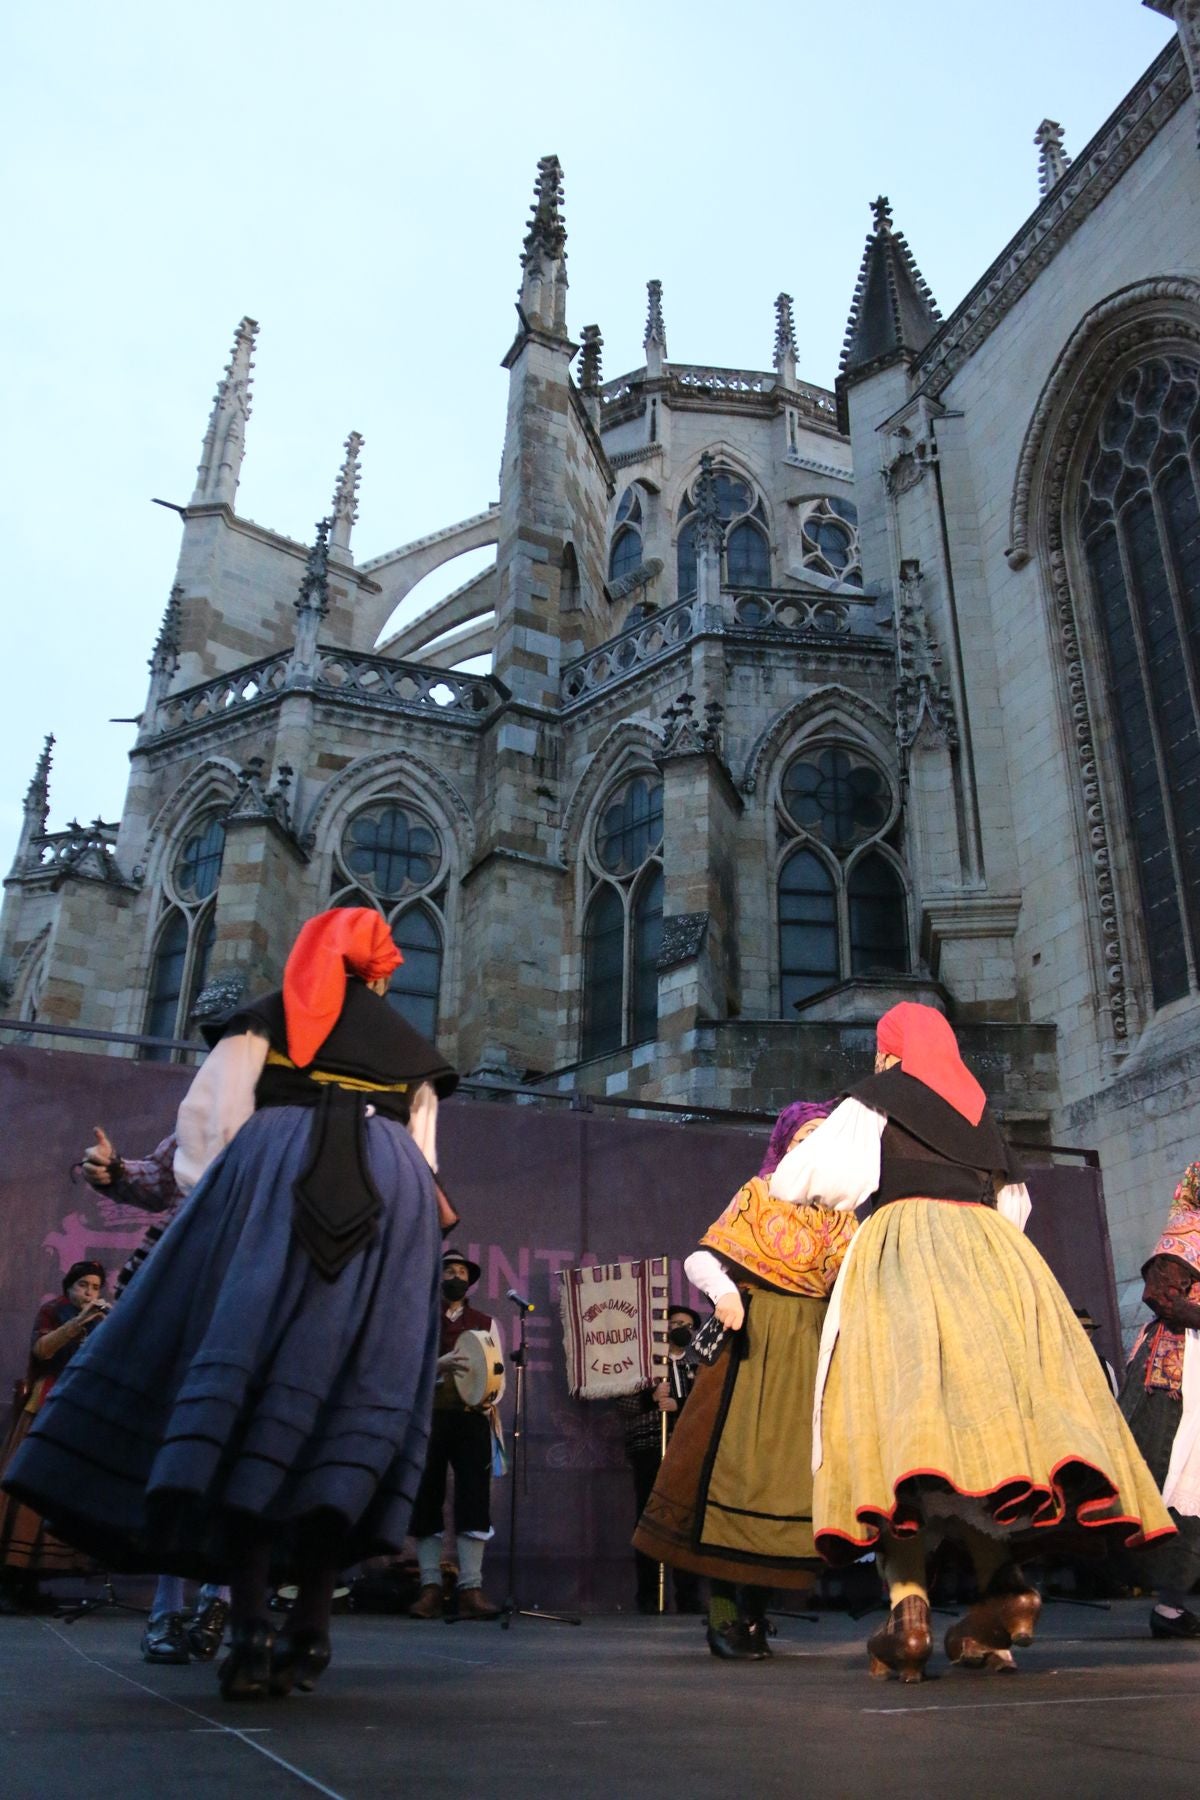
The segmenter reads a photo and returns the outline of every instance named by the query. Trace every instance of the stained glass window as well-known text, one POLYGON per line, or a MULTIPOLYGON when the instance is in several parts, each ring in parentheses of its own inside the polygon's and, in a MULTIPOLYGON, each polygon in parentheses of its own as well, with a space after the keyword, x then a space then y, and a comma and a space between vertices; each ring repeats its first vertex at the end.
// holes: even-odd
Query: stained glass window
POLYGON ((350 872, 383 898, 396 898, 431 881, 440 862, 440 846, 436 832, 416 814, 391 801, 361 811, 349 824, 343 842, 343 857, 350 872))
POLYGON ((818 834, 831 848, 842 850, 882 829, 890 810, 890 797, 882 777, 874 765, 854 759, 842 748, 830 748, 820 751, 813 759, 799 758, 788 767, 782 785, 783 802, 792 819, 800 828, 818 834))
POLYGON ((185 840, 176 863, 174 880, 176 889, 181 899, 196 901, 204 900, 213 893, 218 883, 222 866, 225 835, 224 823, 218 818, 210 818, 185 840))
POLYGON ((613 542, 609 563, 609 581, 619 580, 640 566, 643 560, 643 551, 641 535, 634 527, 626 527, 619 532, 613 542))
POLYGON ((427 907, 418 905, 403 913, 393 926, 392 935, 405 960, 391 976, 388 996, 390 1003, 413 1027, 431 1041, 436 1041, 442 962, 442 938, 436 921, 427 907))
POLYGON ((689 521, 680 528, 677 540, 677 595, 680 600, 695 594, 697 578, 697 557, 694 521, 689 521))
POLYGON ((862 587, 861 557, 857 528, 857 511, 853 503, 834 496, 824 496, 806 506, 801 524, 803 565, 841 584, 862 587))
POLYGON ((625 916, 621 892, 605 882, 598 888, 589 905, 584 930, 584 976, 582 1054, 585 1059, 608 1054, 620 1047, 623 1040, 623 980, 625 916))
POLYGON ((852 975, 862 975, 890 971, 907 972, 909 965, 907 910, 903 886, 896 871, 883 855, 873 851, 860 858, 852 870, 847 883, 852 975))
POLYGON ((663 875, 661 866, 655 866, 641 882, 635 894, 633 913, 633 963, 631 981, 631 1041, 637 1043, 657 1036, 658 1013, 658 958, 661 947, 663 907, 663 875))
POLYGON ((744 521, 730 532, 726 542, 726 580, 730 586, 756 587, 769 585, 771 572, 769 547, 764 533, 754 524, 744 521))
POLYGON ((638 775, 625 784, 602 812, 596 836, 596 851, 601 864, 610 874, 623 875, 637 870, 662 841, 663 823, 663 792, 661 782, 638 775))
POLYGON ((1084 469, 1078 503, 1078 527, 1103 646, 1110 722, 1136 868, 1153 1001, 1162 1006, 1196 985, 1200 951, 1200 517, 1197 484, 1200 462, 1200 366, 1186 358, 1162 356, 1147 360, 1126 374, 1107 405, 1084 469))
MULTIPOLYGON (((170 1039, 177 1036, 180 997, 183 993, 188 949, 188 920, 182 911, 172 907, 159 933, 153 960, 150 996, 143 1030, 147 1036, 170 1039)), ((170 1061, 173 1053, 167 1047, 145 1048, 144 1059, 170 1061)))
MULTIPOLYGON (((724 580, 731 586, 763 587, 770 584, 770 553, 765 507, 748 482, 718 465, 713 476, 713 491, 717 514, 726 529, 724 544, 724 580)), ((696 546, 694 518, 699 479, 698 475, 680 501, 676 545, 677 598, 684 599, 696 592, 696 546)))
POLYGON ((839 940, 835 883, 831 872, 814 852, 803 848, 790 855, 782 867, 779 883, 780 972, 782 1017, 791 1017, 794 1003, 837 983, 839 976, 839 940))

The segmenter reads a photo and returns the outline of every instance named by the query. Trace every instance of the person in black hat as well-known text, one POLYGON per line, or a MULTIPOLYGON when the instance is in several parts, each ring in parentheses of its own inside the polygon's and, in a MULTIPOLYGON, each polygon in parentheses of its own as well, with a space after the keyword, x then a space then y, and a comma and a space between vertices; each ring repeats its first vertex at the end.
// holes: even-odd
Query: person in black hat
MULTIPOLYGON (((62 1298, 45 1301, 38 1310, 31 1335, 27 1377, 14 1392, 14 1417, 0 1456, 0 1475, 4 1472, 28 1434, 63 1370, 110 1310, 102 1295, 106 1273, 101 1263, 86 1259, 74 1262, 62 1276, 62 1298)), ((50 1531, 40 1513, 13 1497, 0 1493, 0 1612, 40 1609, 39 1579, 86 1569, 87 1561, 50 1531)))
MULTIPOLYGON (((636 1514, 639 1519, 653 1490, 662 1460, 662 1419, 665 1414, 669 1439, 695 1379, 696 1367, 684 1360, 684 1353, 701 1324, 701 1314, 687 1305, 672 1304, 668 1314, 669 1363, 666 1377, 653 1386, 616 1401, 623 1420, 626 1459, 632 1472, 636 1514)), ((658 1612, 658 1563, 640 1551, 635 1551, 637 1611, 646 1615, 658 1612)), ((680 1613, 698 1613, 704 1610, 700 1594, 700 1578, 689 1570, 672 1569, 676 1611, 680 1613)))
POLYGON ((465 1407, 454 1379, 461 1362, 458 1342, 466 1331, 496 1331, 493 1318, 466 1303, 466 1294, 478 1282, 482 1269, 455 1247, 447 1247, 443 1254, 441 1334, 432 1426, 427 1458, 412 1515, 411 1530, 417 1548, 421 1588, 409 1616, 426 1621, 442 1617, 444 1606, 441 1560, 444 1510, 448 1468, 454 1471, 454 1524, 458 1550, 457 1615, 460 1620, 494 1620, 501 1612, 484 1596, 482 1569, 485 1544, 492 1536, 490 1505, 493 1433, 489 1413, 465 1407))

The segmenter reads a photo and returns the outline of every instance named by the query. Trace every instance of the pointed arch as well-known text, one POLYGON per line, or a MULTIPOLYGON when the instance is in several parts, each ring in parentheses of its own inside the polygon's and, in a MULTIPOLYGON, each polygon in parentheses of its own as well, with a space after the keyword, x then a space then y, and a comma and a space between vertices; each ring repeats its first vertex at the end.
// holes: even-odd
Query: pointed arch
POLYGON ((13 978, 12 1016, 28 1020, 35 1018, 48 965, 51 934, 51 927, 48 923, 32 939, 18 959, 13 978))
POLYGON ((457 785, 429 760, 410 749, 374 753, 350 763, 327 783, 313 804, 301 837, 314 856, 330 853, 336 832, 348 811, 383 793, 397 790, 411 793, 433 816, 455 848, 460 868, 469 868, 475 853, 474 815, 457 785))
POLYGON ((1181 275, 1165 275, 1123 287, 1089 310, 1071 334, 1042 389, 1027 429, 1018 460, 1010 508, 1010 545, 1005 555, 1011 567, 1019 570, 1030 561, 1040 529, 1044 531, 1066 476, 1066 466, 1084 420, 1119 362, 1140 355, 1155 344, 1178 338, 1200 349, 1200 281, 1181 275))
POLYGON ((663 747, 661 736, 650 724, 634 720, 623 720, 612 727, 591 757, 568 800, 563 815, 562 836, 565 862, 573 861, 593 811, 603 792, 624 773, 652 768, 663 747))
POLYGON ((205 810, 224 812, 238 793, 238 767, 225 757, 210 756, 189 773, 158 810, 149 828, 143 850, 141 872, 147 886, 157 885, 162 879, 165 867, 180 832, 192 817, 205 810))
POLYGON ((1081 865, 1087 870, 1085 900, 1092 923, 1088 944, 1095 990, 1118 1048, 1129 1039, 1135 1002, 1130 983, 1130 947, 1138 988, 1152 990, 1142 909, 1136 898, 1140 878, 1131 847, 1112 822, 1124 816, 1120 772, 1115 764, 1101 671, 1105 664, 1075 514, 1085 457, 1118 384, 1137 366, 1151 358, 1177 356, 1200 362, 1200 282, 1182 275, 1165 275, 1126 286, 1092 308, 1070 335, 1037 400, 1018 459, 1010 511, 1009 565, 1018 571, 1036 557, 1043 573, 1049 639, 1058 648, 1060 728, 1065 755, 1077 770, 1074 813, 1081 865))
POLYGON ((743 793, 754 794, 765 772, 771 771, 793 739, 837 734, 858 741, 891 772, 896 766, 895 720, 870 701, 841 684, 826 684, 800 699, 775 718, 760 735, 749 752, 739 785, 743 793))

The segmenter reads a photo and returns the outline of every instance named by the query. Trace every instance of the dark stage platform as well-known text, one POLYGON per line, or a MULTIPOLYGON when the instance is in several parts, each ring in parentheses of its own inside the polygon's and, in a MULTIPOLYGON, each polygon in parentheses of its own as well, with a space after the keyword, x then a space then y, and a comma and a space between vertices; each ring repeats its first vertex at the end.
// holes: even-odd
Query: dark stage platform
POLYGON ((706 1653, 698 1619, 589 1618, 579 1629, 520 1621, 510 1630, 355 1617, 339 1619, 334 1665, 318 1691, 266 1706, 235 1708, 217 1700, 212 1667, 150 1669, 139 1660, 136 1621, 0 1619, 0 1790, 7 1800, 44 1800, 47 1794, 236 1800, 319 1794, 349 1800, 396 1795, 445 1795, 460 1800, 595 1796, 610 1800, 755 1796, 934 1797, 1013 1800, 1153 1794, 1157 1800, 1200 1794, 1200 1644, 1156 1644, 1148 1638, 1145 1603, 1120 1603, 1107 1612, 1055 1604, 1019 1678, 974 1677, 958 1670, 913 1689, 869 1681, 861 1648, 867 1625, 829 1614, 814 1625, 782 1620, 772 1663, 729 1666, 706 1653))

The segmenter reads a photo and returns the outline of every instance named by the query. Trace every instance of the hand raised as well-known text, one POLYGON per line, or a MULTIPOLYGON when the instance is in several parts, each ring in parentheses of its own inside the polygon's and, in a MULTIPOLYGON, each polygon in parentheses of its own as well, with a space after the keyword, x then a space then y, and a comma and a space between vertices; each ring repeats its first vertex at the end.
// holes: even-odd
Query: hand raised
POLYGON ((94 1127, 95 1140, 85 1151, 82 1164, 82 1171, 85 1179, 94 1186, 105 1187, 111 1185, 113 1166, 118 1161, 115 1149, 102 1126, 98 1125, 94 1127))
POLYGON ((724 1327, 735 1331, 741 1329, 745 1318, 745 1308, 740 1294, 736 1292, 723 1295, 714 1303, 714 1313, 724 1327))

